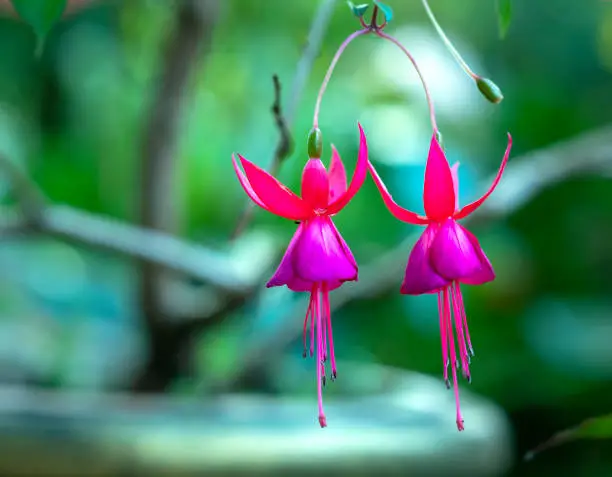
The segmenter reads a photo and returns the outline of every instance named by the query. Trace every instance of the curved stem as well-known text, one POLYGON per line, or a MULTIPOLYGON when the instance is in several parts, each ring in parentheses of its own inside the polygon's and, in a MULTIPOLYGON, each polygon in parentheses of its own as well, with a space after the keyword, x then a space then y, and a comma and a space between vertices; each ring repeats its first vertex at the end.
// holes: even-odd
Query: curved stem
POLYGON ((389 40, 399 47, 410 60, 418 75, 421 81, 425 94, 429 110, 430 119, 434 134, 438 132, 437 121, 436 123, 435 112, 432 98, 425 80, 416 61, 412 55, 398 40, 383 32, 376 29, 375 33, 380 37, 389 40))
POLYGON ((434 26, 438 34, 443 41, 445 45, 450 52, 461 67, 471 78, 475 80, 479 79, 478 75, 474 73, 453 45, 446 35, 437 21, 428 3, 428 0, 422 0, 423 5, 430 20, 434 26))
POLYGON ((370 32, 370 28, 364 28, 364 29, 356 31, 349 35, 340 46, 331 62, 319 91, 315 106, 313 124, 314 129, 318 127, 318 120, 321 103, 324 94, 334 69, 337 63, 347 46, 357 37, 370 32))

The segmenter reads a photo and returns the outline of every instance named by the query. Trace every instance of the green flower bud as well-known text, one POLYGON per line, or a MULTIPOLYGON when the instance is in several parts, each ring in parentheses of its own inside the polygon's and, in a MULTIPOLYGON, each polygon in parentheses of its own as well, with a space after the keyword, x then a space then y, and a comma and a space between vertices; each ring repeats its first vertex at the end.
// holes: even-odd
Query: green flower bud
POLYGON ((478 88, 485 98, 491 102, 497 104, 501 102, 504 97, 500 89, 494 82, 487 78, 478 77, 476 80, 476 84, 478 88))
POLYGON ((322 134, 319 128, 313 128, 308 135, 307 146, 308 154, 309 158, 315 158, 320 159, 322 155, 322 134))

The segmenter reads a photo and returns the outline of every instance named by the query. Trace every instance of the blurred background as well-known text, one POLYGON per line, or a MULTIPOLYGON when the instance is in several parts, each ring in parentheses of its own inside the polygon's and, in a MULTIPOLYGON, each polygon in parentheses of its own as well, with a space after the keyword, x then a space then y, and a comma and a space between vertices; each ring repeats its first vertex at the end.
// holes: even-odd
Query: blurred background
MULTIPOLYGON (((449 161, 461 161, 461 202, 471 201, 485 191, 504 154, 507 130, 515 139, 507 174, 492 198, 466 225, 477 234, 498 275, 494 283, 463 289, 476 357, 472 362, 473 383, 460 382, 466 432, 456 431, 453 395, 444 387, 435 296, 407 297, 398 293, 409 251, 421 230, 398 222, 387 212, 371 180, 335 221, 362 267, 359 282, 334 292, 334 333, 340 378, 323 390, 329 427, 317 428, 315 362, 301 358, 301 326, 307 303, 303 295, 264 287, 296 227, 293 223, 251 208, 232 170, 231 155, 235 150, 260 166, 275 169, 283 182, 298 191, 316 94, 336 48, 360 24, 341 0, 86 1, 72 1, 37 55, 35 32, 15 15, 8 1, 0 2, 0 404, 0 475, 344 475, 553 475, 610 476, 610 444, 603 439, 572 443, 523 461, 524 454, 559 431, 612 410, 612 345, 612 3, 600 1, 513 2, 513 17, 505 40, 499 38, 495 1, 430 2, 442 26, 474 70, 498 83, 506 98, 498 107, 487 102, 445 49, 419 2, 388 1, 396 16, 385 31, 403 41, 419 63, 432 91, 449 161), (283 114, 294 139, 293 151, 278 162, 279 131, 272 113, 275 73, 280 79, 283 114)), ((357 120, 368 136, 371 158, 399 203, 421 213, 422 178, 431 133, 424 95, 409 63, 395 45, 367 35, 349 46, 332 79, 320 111, 326 159, 335 143, 351 175, 358 149, 357 120)))

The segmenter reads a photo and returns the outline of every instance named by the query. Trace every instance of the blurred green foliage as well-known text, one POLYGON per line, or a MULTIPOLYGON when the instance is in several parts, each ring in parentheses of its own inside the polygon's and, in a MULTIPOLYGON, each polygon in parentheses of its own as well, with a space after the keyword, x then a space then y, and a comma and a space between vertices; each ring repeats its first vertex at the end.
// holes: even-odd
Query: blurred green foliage
POLYGON ((56 21, 60 19, 66 7, 67 0, 12 0, 12 4, 20 17, 31 26, 37 38, 37 55, 40 55, 44 46, 44 39, 56 21))
POLYGON ((498 17, 498 21, 500 38, 504 38, 506 35, 511 22, 512 14, 512 0, 497 0, 498 17))
MULTIPOLYGON (((608 177, 585 173, 544 190, 512 216, 474 228, 497 271, 496 282, 464 291, 476 357, 473 362, 473 390, 498 402, 512 416, 519 454, 575 422, 610 411, 612 317, 612 188, 608 177)), ((100 2, 60 21, 50 33, 41 59, 33 56, 33 38, 26 26, 6 17, 0 22, 0 150, 26 169, 50 200, 129 221, 136 220, 139 158, 143 133, 171 23, 172 2, 135 0, 128 2, 100 2)), ((412 47, 432 86, 449 160, 462 162, 462 202, 481 194, 473 185, 491 173, 501 160, 506 130, 513 132, 515 157, 610 122, 612 98, 612 5, 597 1, 515 2, 511 27, 503 43, 498 40, 496 11, 492 2, 473 1, 460 3, 438 2, 432 6, 447 33, 478 72, 495 80, 507 97, 499 107, 485 102, 441 45, 418 2, 391 2, 395 19, 389 30, 412 47)), ((177 234, 205 244, 223 248, 247 200, 233 173, 230 158, 234 150, 263 167, 269 165, 278 135, 269 109, 273 101, 272 74, 280 75, 285 100, 317 3, 237 0, 224 2, 210 56, 203 57, 192 81, 180 125, 175 194, 179 202, 177 234)), ((106 389, 128 386, 131 375, 144 362, 144 334, 134 302, 133 266, 129 260, 44 238, 0 242, 1 378, 50 386, 106 389)), ((365 37, 350 46, 339 65, 323 102, 320 122, 326 159, 334 142, 351 171, 357 154, 357 120, 362 123, 370 141, 371 155, 399 202, 419 211, 423 168, 429 137, 425 101, 399 51, 377 38, 365 37)), ((337 355, 442 375, 435 298, 399 296, 398 288, 378 300, 352 302, 335 314, 337 355)), ((192 392, 237 364, 243 349, 286 316, 273 307, 252 325, 252 303, 222 326, 197 341, 195 375, 177 380, 176 392, 192 392)), ((337 217, 337 224, 360 263, 370 262, 413 230, 390 217, 369 179, 351 205, 337 217)), ((359 23, 340 1, 298 109, 293 156, 284 163, 279 178, 297 190, 317 90, 337 46, 359 23)), ((604 453, 585 454, 581 446, 552 451, 516 469, 516 475, 605 475, 612 462, 604 453)), ((252 227, 288 240, 295 226, 269 214, 258 212, 252 227)), ((0 193, 6 205, 12 203, 9 184, 1 182, 0 193)), ((300 340, 290 354, 300 355, 300 340)))

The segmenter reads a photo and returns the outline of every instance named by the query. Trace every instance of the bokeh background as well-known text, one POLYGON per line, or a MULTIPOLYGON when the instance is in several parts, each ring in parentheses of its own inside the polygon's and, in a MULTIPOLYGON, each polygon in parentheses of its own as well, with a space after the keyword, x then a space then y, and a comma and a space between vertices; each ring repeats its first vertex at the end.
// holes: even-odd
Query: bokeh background
MULTIPOLYGON (((317 428, 314 362, 301 359, 301 333, 305 297, 264 287, 296 225, 258 210, 239 238, 230 240, 248 203, 230 165, 234 150, 265 168, 272 164, 280 135, 270 109, 275 98, 272 75, 279 75, 283 105, 294 140, 293 152, 280 164, 279 178, 297 191, 317 91, 336 48, 359 24, 342 1, 227 0, 177 1, 77 1, 50 33, 39 56, 33 31, 13 14, 8 1, 0 2, 0 194, 2 202, 0 237, 0 469, 1 475, 309 475, 323 471, 332 475, 611 475, 610 445, 603 439, 572 443, 523 461, 523 455, 556 432, 611 411, 612 344, 612 3, 600 1, 513 2, 513 18, 506 38, 500 41, 494 1, 430 2, 441 24, 475 71, 496 81, 506 96, 501 105, 488 104, 446 51, 418 1, 388 1, 396 15, 386 31, 400 39, 415 55, 431 88, 449 160, 461 162, 461 201, 467 202, 485 190, 502 157, 509 130, 515 143, 507 175, 489 204, 466 225, 478 235, 497 272, 496 282, 464 291, 475 355, 472 366, 473 384, 461 383, 467 431, 456 432, 452 395, 443 384, 435 297, 407 297, 397 294, 406 258, 419 230, 392 219, 370 180, 335 221, 363 268, 360 284, 337 291, 333 323, 340 378, 325 390, 329 429, 317 428), (303 51, 313 46, 311 23, 317 15, 324 39, 302 88, 294 79, 303 51), (150 263, 172 266, 164 273, 150 263)), ((335 143, 351 172, 356 160, 359 120, 367 133, 371 157, 399 203, 421 212, 422 177, 430 134, 426 104, 416 75, 397 47, 371 35, 352 43, 340 61, 323 102, 320 121, 326 158, 335 143)))

